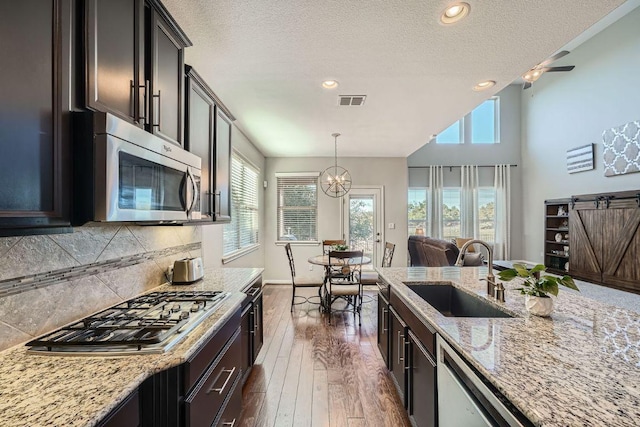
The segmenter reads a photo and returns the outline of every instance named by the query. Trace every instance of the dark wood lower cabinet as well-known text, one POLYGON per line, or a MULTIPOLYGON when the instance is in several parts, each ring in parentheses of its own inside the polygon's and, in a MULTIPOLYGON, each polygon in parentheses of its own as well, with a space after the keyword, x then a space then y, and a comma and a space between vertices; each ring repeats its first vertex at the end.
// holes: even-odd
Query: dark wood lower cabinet
POLYGON ((435 331, 416 317, 391 288, 388 302, 382 293, 378 293, 378 347, 389 368, 393 381, 413 425, 417 427, 437 427, 437 375, 435 351, 435 331))
POLYGON ((378 293, 378 318, 377 327, 378 331, 377 336, 377 345, 387 367, 390 367, 388 354, 389 350, 389 303, 381 293, 378 293))
POLYGON ((139 392, 136 390, 120 405, 98 424, 98 427, 136 427, 140 426, 140 411, 139 407, 140 403, 139 396, 139 392))
POLYGON ((408 390, 408 408, 409 416, 413 424, 418 427, 436 427, 436 421, 437 400, 436 387, 436 363, 433 357, 425 348, 416 335, 409 331, 409 359, 408 363, 409 367, 408 390))
POLYGON ((406 368, 407 326, 394 309, 390 307, 390 323, 389 368, 398 392, 405 407, 407 406, 406 379, 406 368))

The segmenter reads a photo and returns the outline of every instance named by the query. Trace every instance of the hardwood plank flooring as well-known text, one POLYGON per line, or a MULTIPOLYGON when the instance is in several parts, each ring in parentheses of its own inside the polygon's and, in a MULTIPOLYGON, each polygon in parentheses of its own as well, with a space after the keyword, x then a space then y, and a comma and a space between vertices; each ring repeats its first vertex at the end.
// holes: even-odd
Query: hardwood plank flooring
MULTIPOLYGON (((291 426, 334 427, 355 426, 410 426, 408 418, 377 348, 377 312, 375 291, 364 291, 368 297, 363 305, 361 327, 351 313, 335 313, 329 326, 327 314, 320 313, 317 305, 303 304, 294 306, 294 311, 290 312, 291 287, 279 285, 269 285, 264 288, 264 345, 243 390, 243 410, 238 425, 247 427, 260 426, 272 427, 291 426)), ((301 289, 300 294, 306 296, 315 295, 315 289, 301 289)))

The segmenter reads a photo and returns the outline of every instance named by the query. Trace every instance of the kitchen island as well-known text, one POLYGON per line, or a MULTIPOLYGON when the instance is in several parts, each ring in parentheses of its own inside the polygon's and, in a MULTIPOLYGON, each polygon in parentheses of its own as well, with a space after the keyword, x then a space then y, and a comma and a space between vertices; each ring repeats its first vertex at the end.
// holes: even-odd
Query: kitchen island
POLYGON ((105 356, 57 356, 45 354, 29 354, 25 345, 19 345, 0 353, 0 426, 94 426, 122 402, 148 378, 155 374, 184 363, 194 354, 238 311, 246 297, 242 291, 261 277, 262 268, 243 268, 239 269, 205 269, 205 278, 196 284, 185 286, 172 286, 165 283, 152 291, 201 290, 229 292, 229 297, 209 316, 172 349, 162 354, 145 354, 113 357, 105 356))
POLYGON ((612 306, 561 290, 550 318, 541 318, 529 315, 524 308, 524 296, 514 289, 518 284, 506 281, 506 303, 500 303, 485 295, 486 283, 479 280, 486 277, 487 267, 455 267, 427 268, 416 267, 412 268, 378 268, 380 276, 420 320, 432 326, 471 365, 536 426, 637 426, 640 419, 640 314, 612 306), (449 283, 494 304, 515 317, 511 318, 467 318, 445 317, 404 284, 437 283, 449 283))

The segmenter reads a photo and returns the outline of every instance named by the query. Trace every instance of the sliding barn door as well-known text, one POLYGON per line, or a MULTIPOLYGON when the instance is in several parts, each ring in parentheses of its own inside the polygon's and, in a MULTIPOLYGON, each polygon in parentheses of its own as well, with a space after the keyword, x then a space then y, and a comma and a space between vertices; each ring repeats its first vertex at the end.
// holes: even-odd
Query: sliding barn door
POLYGON ((604 212, 597 209, 593 203, 579 202, 570 210, 569 217, 569 239, 570 245, 569 274, 574 277, 590 281, 599 282, 602 280, 602 273, 603 263, 602 252, 604 236, 604 230, 601 228, 604 221, 604 212))
POLYGON ((640 293, 640 196, 630 196, 626 194, 614 193, 618 196, 603 197, 599 200, 579 201, 570 209, 569 228, 570 252, 569 273, 574 277, 613 287, 640 293))

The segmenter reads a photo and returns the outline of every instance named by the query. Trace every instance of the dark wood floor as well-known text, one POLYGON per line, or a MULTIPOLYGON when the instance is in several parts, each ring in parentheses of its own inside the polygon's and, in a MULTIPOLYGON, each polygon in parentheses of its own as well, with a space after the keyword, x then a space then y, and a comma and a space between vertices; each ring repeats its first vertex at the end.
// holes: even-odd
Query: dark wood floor
MULTIPOLYGON (((294 312, 290 312, 291 287, 270 285, 264 288, 264 324, 265 342, 243 391, 244 404, 239 426, 408 426, 410 424, 377 348, 376 339, 376 300, 374 291, 366 291, 361 327, 350 313, 334 314, 330 326, 327 316, 320 313, 315 305, 306 304, 295 306, 294 312)), ((309 289, 301 291, 310 296, 315 292, 309 289)))

